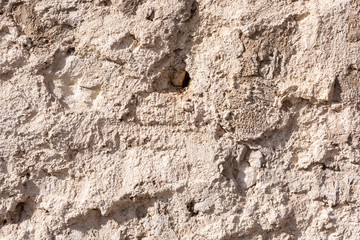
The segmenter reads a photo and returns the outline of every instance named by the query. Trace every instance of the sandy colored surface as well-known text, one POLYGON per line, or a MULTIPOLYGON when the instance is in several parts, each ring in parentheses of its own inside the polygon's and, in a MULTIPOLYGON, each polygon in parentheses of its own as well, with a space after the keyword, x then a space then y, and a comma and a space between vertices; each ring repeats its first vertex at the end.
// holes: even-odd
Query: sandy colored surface
POLYGON ((0 0, 0 240, 99 240, 166 240, 315 239, 360 239, 360 0, 80 0, 0 0))

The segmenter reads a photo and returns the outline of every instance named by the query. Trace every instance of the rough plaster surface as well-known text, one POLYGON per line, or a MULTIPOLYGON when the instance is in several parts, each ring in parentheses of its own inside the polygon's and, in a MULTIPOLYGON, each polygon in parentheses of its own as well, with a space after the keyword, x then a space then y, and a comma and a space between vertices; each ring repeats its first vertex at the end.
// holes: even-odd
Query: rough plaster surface
POLYGON ((27 239, 109 239, 113 240, 150 239, 228 240, 235 239, 360 239, 360 0, 61 0, 0 0, 0 240, 27 239))

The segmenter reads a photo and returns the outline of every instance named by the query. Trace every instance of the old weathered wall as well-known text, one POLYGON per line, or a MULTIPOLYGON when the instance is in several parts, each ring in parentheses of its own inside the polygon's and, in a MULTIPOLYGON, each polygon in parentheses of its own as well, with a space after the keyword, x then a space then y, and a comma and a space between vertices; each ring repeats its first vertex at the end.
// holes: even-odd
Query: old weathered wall
POLYGON ((360 0, 63 0, 0 0, 0 239, 52 239, 56 240, 79 239, 156 239, 217 240, 252 239, 360 239, 360 0))

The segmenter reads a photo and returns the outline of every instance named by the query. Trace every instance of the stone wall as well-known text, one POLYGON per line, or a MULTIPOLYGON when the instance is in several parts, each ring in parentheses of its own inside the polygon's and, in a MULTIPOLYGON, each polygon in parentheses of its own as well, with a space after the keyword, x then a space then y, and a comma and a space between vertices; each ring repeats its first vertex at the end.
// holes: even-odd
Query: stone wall
POLYGON ((360 229, 360 0, 174 0, 0 0, 0 240, 45 239, 63 240, 72 239, 152 240, 173 239, 189 240, 286 239, 359 239, 360 229))

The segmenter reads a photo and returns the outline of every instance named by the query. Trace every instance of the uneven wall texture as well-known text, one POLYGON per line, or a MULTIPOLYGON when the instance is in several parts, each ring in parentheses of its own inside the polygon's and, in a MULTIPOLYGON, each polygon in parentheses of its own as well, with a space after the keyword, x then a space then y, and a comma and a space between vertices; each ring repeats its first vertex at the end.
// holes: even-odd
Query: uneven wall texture
POLYGON ((53 240, 82 239, 204 240, 269 239, 360 239, 360 0, 51 0, 0 0, 0 240, 30 239, 53 240))

